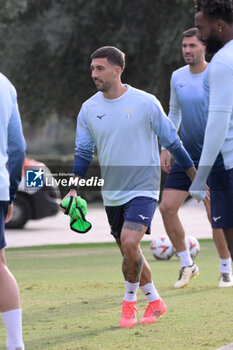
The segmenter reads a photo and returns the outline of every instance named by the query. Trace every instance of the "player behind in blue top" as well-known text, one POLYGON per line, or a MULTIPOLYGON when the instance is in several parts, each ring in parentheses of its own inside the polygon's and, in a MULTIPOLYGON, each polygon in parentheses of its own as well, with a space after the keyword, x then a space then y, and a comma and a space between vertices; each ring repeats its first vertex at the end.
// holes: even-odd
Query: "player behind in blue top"
MULTIPOLYGON (((205 60, 205 47, 198 37, 198 32, 197 28, 191 28, 183 33, 182 46, 183 57, 187 65, 173 72, 171 79, 170 104, 170 108, 168 117, 174 124, 177 130, 180 128, 180 136, 184 146, 197 166, 200 158, 204 138, 204 134, 207 118, 204 107, 204 101, 203 78, 207 71, 207 63, 205 60)), ((165 183, 160 209, 166 231, 174 246, 181 263, 181 268, 178 281, 175 283, 174 288, 179 288, 187 286, 191 278, 198 274, 198 268, 194 263, 186 246, 184 229, 178 215, 178 211, 180 207, 189 195, 189 189, 191 182, 183 169, 175 162, 170 172, 170 153, 166 150, 162 150, 161 155, 161 165, 163 170, 169 174, 165 183)), ((226 287, 233 286, 232 272, 230 255, 223 231, 217 228, 213 228, 213 236, 220 258, 220 277, 219 287, 226 287)), ((209 220, 211 221, 209 203, 206 199, 205 203, 207 210, 209 220)))
POLYGON ((6 264, 5 251, 6 242, 4 233, 5 227, 5 222, 9 221, 12 215, 13 209, 13 201, 15 197, 21 177, 24 160, 25 150, 25 141, 23 136, 20 116, 18 108, 16 92, 14 87, 4 75, 0 73, 0 163, 0 309, 7 333, 7 350, 23 350, 24 346, 22 336, 22 313, 20 305, 20 299, 18 287, 16 280, 8 269, 6 264))
POLYGON ((205 102, 208 118, 205 132, 203 148, 196 177, 190 189, 191 196, 202 201, 205 197, 205 187, 208 177, 208 184, 210 188, 211 200, 211 208, 212 226, 215 228, 222 228, 224 232, 232 258, 233 258, 233 1, 231 0, 197 0, 195 3, 195 22, 202 40, 205 43, 207 52, 211 53, 215 53, 208 67, 208 73, 204 80, 205 102))
MULTIPOLYGON (((102 190, 102 195, 112 234, 116 240, 123 257, 122 267, 125 283, 125 295, 123 299, 122 314, 120 321, 120 327, 133 327, 136 323, 136 296, 139 286, 147 299, 148 305, 140 323, 152 323, 166 311, 166 307, 153 283, 150 268, 140 248, 140 242, 145 233, 149 234, 151 221, 153 217, 159 193, 160 177, 160 166, 158 144, 158 136, 161 144, 169 150, 192 178, 196 172, 191 159, 183 147, 173 124, 166 116, 159 101, 152 95, 122 83, 121 76, 125 66, 125 54, 116 48, 110 46, 101 48, 93 52, 91 64, 92 78, 97 88, 98 92, 83 104, 78 116, 77 127, 75 156, 73 173, 78 177, 84 177, 93 158, 94 152, 94 146, 96 146, 102 174, 105 184, 102 190)), ((76 189, 70 189, 65 198, 76 195, 76 189)))

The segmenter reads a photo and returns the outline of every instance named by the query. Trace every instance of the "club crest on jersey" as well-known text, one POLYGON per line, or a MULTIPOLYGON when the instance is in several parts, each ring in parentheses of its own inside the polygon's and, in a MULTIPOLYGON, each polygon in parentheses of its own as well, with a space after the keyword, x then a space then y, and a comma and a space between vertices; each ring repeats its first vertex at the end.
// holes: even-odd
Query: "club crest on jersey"
POLYGON ((127 114, 127 118, 130 119, 131 115, 133 112, 134 111, 136 110, 134 109, 124 109, 126 110, 122 110, 127 114))

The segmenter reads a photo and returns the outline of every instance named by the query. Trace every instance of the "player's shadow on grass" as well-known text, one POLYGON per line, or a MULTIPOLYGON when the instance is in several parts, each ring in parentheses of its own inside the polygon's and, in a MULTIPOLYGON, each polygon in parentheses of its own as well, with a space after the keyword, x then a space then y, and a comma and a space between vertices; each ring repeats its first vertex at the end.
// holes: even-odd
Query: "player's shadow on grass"
POLYGON ((179 289, 170 288, 168 289, 163 289, 164 292, 165 290, 170 292, 172 291, 173 293, 169 295, 166 295, 165 299, 166 298, 172 298, 176 296, 180 296, 189 295, 206 292, 212 290, 219 290, 219 287, 217 286, 213 287, 203 286, 188 286, 190 287, 179 289))

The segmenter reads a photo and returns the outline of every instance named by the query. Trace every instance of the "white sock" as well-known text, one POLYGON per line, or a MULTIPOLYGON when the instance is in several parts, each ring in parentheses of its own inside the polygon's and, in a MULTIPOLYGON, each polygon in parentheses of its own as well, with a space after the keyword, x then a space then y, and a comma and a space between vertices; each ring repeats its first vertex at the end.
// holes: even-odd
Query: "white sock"
POLYGON ((141 286, 140 285, 140 290, 143 292, 146 297, 148 302, 152 302, 156 300, 160 299, 160 298, 159 294, 154 285, 153 281, 150 283, 145 284, 147 285, 141 286))
POLYGON ((180 262, 182 267, 192 266, 193 265, 193 261, 190 254, 189 250, 184 250, 186 251, 178 252, 177 251, 178 258, 179 256, 180 262))
POLYGON ((18 348, 24 350, 24 347, 22 335, 22 310, 20 309, 14 309, 16 310, 12 310, 5 312, 3 312, 2 315, 3 321, 5 325, 7 334, 7 349, 10 350, 15 350, 18 348))
POLYGON ((139 287, 139 282, 135 283, 131 283, 127 281, 125 281, 125 289, 126 289, 124 298, 122 298, 126 301, 131 302, 137 301, 136 300, 137 291, 139 287))
POLYGON ((232 274, 231 260, 230 256, 228 259, 221 259, 220 257, 220 273, 227 273, 232 274))

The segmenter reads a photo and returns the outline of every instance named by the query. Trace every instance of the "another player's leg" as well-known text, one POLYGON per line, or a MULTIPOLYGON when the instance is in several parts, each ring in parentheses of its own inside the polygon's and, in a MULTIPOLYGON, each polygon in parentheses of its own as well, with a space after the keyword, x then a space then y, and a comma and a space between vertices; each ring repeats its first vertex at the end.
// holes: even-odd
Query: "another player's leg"
POLYGON ((220 263, 219 264, 220 277, 219 286, 221 288, 228 287, 232 287, 233 285, 232 268, 231 263, 231 259, 229 251, 227 245, 224 233, 222 229, 213 229, 213 237, 219 256, 220 263))
POLYGON ((20 306, 20 300, 18 286, 16 280, 7 267, 6 262, 4 246, 6 245, 4 233, 5 227, 5 218, 7 214, 8 206, 8 202, 0 201, 0 311, 6 328, 7 336, 7 350, 23 350, 24 346, 22 336, 22 312, 20 306))
POLYGON ((223 229, 225 237, 227 242, 228 248, 229 249, 232 260, 233 260, 233 227, 229 228, 227 228, 223 229))
POLYGON ((185 239, 185 232, 182 224, 180 220, 178 215, 178 211, 181 206, 185 200, 188 196, 188 192, 179 190, 171 189, 164 189, 162 196, 162 200, 160 206, 160 212, 161 212, 165 229, 172 243, 175 248, 181 264, 178 281, 174 284, 174 288, 180 288, 185 287, 189 284, 190 280, 198 275, 198 267, 194 263, 186 246, 185 239))
MULTIPOLYGON (((229 228, 223 229, 226 240, 230 254, 232 261, 233 259, 233 227, 229 228)), ((225 275, 225 280, 224 287, 226 282, 228 285, 229 286, 233 286, 233 276, 231 275, 229 279, 227 275, 225 275)), ((219 286, 221 286, 220 284, 219 286)), ((220 281, 221 283, 221 280, 220 281)))
POLYGON ((225 207, 224 208, 224 212, 219 215, 225 216, 224 222, 225 223, 221 226, 225 228, 223 229, 226 240, 232 261, 233 259, 233 207, 233 169, 229 169, 231 170, 224 172, 225 177, 226 175, 226 180, 224 179, 225 186, 225 190, 220 192, 221 197, 221 203, 224 203, 225 207))
POLYGON ((22 312, 20 306, 19 290, 16 281, 14 277, 8 269, 6 263, 4 249, 0 249, 0 254, 0 308, 1 314, 6 328, 7 336, 7 350, 23 350, 24 348, 22 336, 22 312))
MULTIPOLYGON (((229 287, 233 286, 233 279, 232 274, 231 259, 230 254, 225 237, 223 230, 220 228, 212 228, 212 232, 213 238, 219 257, 219 265, 220 277, 219 286, 220 288, 229 287)), ((203 201, 206 209, 208 219, 211 225, 211 209, 210 202, 208 199, 203 201)))

